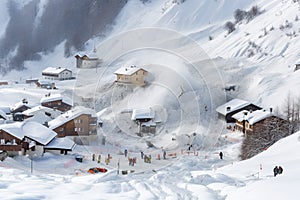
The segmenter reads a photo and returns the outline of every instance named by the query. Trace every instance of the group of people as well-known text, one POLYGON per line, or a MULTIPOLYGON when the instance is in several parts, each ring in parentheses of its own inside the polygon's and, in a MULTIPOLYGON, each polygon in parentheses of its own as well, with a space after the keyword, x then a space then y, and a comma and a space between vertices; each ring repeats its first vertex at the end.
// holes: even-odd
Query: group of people
POLYGON ((277 176, 275 175, 282 174, 283 170, 283 169, 281 166, 277 167, 279 166, 275 166, 273 170, 274 174, 274 178, 275 177, 277 176))

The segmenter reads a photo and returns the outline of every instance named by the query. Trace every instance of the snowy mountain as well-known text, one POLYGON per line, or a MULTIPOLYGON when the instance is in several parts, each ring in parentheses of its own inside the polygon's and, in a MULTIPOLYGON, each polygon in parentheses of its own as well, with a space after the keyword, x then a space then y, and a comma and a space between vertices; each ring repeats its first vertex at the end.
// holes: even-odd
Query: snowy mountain
POLYGON ((43 198, 56 199, 62 196, 66 199, 109 199, 260 199, 269 197, 275 199, 297 199, 298 167, 299 132, 279 141, 264 152, 246 161, 239 161, 239 157, 242 134, 226 130, 224 123, 217 120, 216 107, 235 97, 241 98, 265 108, 271 107, 281 113, 288 93, 295 97, 299 95, 300 70, 294 72, 295 64, 299 58, 300 2, 295 0, 254 0, 250 1, 236 0, 166 0, 88 1, 4 0, 0 2, 0 23, 4 28, 0 33, 1 38, 0 42, 1 72, 8 72, 0 77, 12 83, 7 86, 0 86, 0 106, 11 106, 25 97, 33 104, 38 104, 41 98, 48 92, 24 83, 25 78, 41 77, 41 71, 50 66, 59 66, 71 68, 76 72, 76 80, 56 82, 58 90, 50 92, 72 98, 75 105, 82 105, 94 109, 103 123, 98 135, 104 136, 107 144, 84 146, 79 145, 72 155, 57 156, 47 153, 41 158, 30 159, 26 157, 7 158, 1 165, 0 179, 2 184, 0 194, 7 199, 39 199, 43 198), (117 84, 115 72, 121 67, 129 67, 135 65, 149 71, 145 87, 133 87, 117 84), (138 136, 139 126, 130 119, 133 109, 149 109, 155 111, 156 135, 146 134, 142 137, 138 136), (90 52, 95 47, 95 53, 103 62, 97 68, 87 69, 76 69, 74 55, 79 51, 90 52), (261 12, 251 20, 242 20, 235 24, 235 30, 229 34, 225 27, 226 22, 235 22, 234 14, 237 9, 248 11, 256 5, 261 12), (90 161, 93 153, 105 156, 109 153, 113 158, 109 165, 90 161), (96 165, 110 169, 107 174, 87 175, 87 169, 96 165), (123 154, 124 149, 128 149, 130 156, 137 157, 137 166, 128 166, 128 161, 123 154), (284 168, 283 174, 273 178, 273 168, 277 164, 284 168), (152 164, 145 163, 140 157, 140 151, 152 156, 152 164), (117 174, 118 162, 122 170, 135 171, 134 173, 122 176, 117 174), (75 162, 73 157, 78 154, 84 155, 84 163, 75 162), (169 155, 166 160, 158 160, 158 155, 167 150, 169 155), (223 89, 229 86, 235 86, 236 90, 227 92, 223 89), (29 175, 30 164, 34 164, 34 173, 29 175), (223 151, 224 159, 220 160, 218 156, 219 151, 223 151), (194 151, 186 151, 192 143, 194 151), (34 193, 30 188, 35 187, 34 193))

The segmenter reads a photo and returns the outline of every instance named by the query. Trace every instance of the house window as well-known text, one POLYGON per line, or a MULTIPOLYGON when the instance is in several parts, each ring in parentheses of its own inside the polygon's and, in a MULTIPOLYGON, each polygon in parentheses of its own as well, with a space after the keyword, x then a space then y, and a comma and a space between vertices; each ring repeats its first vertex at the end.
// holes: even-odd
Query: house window
POLYGON ((79 127, 74 129, 76 130, 74 131, 79 132, 84 132, 84 128, 79 127))
POLYGON ((61 105, 61 102, 58 102, 58 105, 61 105))
POLYGON ((64 128, 62 126, 59 130, 60 132, 64 131, 64 128))

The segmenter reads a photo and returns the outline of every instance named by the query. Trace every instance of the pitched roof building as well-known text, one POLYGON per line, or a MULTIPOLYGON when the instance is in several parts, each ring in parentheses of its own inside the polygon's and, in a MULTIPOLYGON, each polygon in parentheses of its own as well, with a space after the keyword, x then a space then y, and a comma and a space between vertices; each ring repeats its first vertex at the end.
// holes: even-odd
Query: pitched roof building
POLYGON ((113 73, 117 75, 117 79, 116 81, 120 83, 131 84, 139 86, 142 86, 146 84, 145 79, 146 75, 147 77, 148 72, 142 68, 131 65, 133 66, 127 67, 121 67, 113 73))
POLYGON ((236 120, 232 118, 232 114, 233 115, 243 110, 251 110, 253 111, 261 109, 261 107, 247 101, 239 99, 234 99, 218 107, 216 110, 218 113, 218 115, 219 119, 223 119, 224 120, 228 123, 234 123, 235 121, 236 120))
POLYGON ((72 77, 72 71, 70 69, 59 67, 48 67, 42 71, 42 77, 43 75, 44 79, 53 80, 64 80, 71 79, 72 77))

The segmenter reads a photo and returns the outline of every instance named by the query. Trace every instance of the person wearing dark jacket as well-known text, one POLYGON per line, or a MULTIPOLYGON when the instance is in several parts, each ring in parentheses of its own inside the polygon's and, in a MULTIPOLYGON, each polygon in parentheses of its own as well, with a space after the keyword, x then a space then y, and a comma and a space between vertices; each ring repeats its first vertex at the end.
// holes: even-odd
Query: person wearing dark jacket
POLYGON ((280 165, 278 168, 278 174, 282 174, 283 170, 283 169, 280 165))
POLYGON ((219 153, 220 159, 223 159, 223 153, 221 152, 219 153))
POLYGON ((276 176, 279 172, 279 169, 276 165, 274 169, 273 168, 274 176, 275 178, 276 176))

